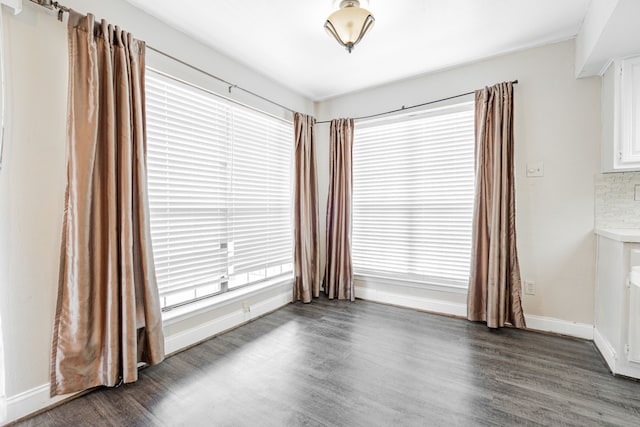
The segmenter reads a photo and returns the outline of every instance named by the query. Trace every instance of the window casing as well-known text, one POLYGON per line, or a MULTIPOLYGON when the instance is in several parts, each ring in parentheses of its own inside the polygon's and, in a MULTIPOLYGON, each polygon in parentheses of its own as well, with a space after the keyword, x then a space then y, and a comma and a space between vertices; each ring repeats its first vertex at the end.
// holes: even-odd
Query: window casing
POLYGON ((358 123, 354 137, 353 160, 353 217, 352 248, 355 275, 389 279, 439 287, 466 289, 468 285, 474 188, 474 115, 472 102, 412 114, 358 123))
POLYGON ((148 176, 152 243, 161 304, 164 310, 245 286, 292 273, 291 175, 293 131, 290 123, 235 103, 151 70, 147 70, 146 89, 148 176))

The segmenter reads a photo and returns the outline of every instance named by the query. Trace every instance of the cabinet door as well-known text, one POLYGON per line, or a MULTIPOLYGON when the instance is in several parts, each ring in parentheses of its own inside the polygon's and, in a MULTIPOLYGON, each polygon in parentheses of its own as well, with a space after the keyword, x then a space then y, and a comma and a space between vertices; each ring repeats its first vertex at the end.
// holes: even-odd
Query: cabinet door
POLYGON ((632 278, 630 285, 629 312, 628 353, 628 360, 632 362, 640 363, 640 279, 633 280, 632 278))
POLYGON ((621 169, 640 166, 640 56, 621 61, 618 66, 617 105, 616 142, 616 153, 613 167, 621 169))

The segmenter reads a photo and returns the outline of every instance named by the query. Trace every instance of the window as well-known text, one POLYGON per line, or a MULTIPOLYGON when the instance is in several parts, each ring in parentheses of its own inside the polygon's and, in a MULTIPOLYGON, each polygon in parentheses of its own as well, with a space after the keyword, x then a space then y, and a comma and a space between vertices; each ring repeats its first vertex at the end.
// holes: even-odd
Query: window
POLYGON ((152 241, 161 305, 165 309, 290 273, 292 269, 291 171, 293 142, 293 125, 282 120, 237 104, 148 69, 146 78, 147 94, 148 178, 152 241))
POLYGON ((354 271, 356 275, 397 279, 429 285, 466 288, 468 284, 474 187, 474 117, 472 102, 403 116, 358 123, 355 133, 353 153, 353 219, 352 244, 354 271))

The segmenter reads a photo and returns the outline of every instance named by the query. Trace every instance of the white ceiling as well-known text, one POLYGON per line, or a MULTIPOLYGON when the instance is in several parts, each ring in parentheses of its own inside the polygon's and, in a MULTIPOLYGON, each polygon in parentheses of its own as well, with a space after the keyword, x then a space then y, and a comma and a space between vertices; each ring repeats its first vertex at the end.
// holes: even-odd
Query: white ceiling
POLYGON ((313 100, 319 100, 400 79, 461 64, 512 51, 574 37, 578 32, 591 0, 370 0, 368 8, 377 20, 375 26, 350 55, 325 32, 323 25, 326 18, 334 9, 334 0, 127 0, 141 9, 232 58, 262 73, 313 100))

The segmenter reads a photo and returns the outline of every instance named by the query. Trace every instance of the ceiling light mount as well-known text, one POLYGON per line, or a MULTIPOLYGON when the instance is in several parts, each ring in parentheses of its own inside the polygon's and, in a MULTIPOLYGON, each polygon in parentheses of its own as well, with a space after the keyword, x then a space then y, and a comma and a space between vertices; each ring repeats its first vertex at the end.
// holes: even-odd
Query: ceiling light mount
POLYGON ((351 53, 355 45, 359 43, 366 33, 373 27, 375 20, 371 13, 367 10, 360 7, 360 1, 356 0, 342 0, 340 3, 340 9, 330 15, 324 25, 325 30, 336 39, 338 43, 346 48, 349 53, 351 53))

